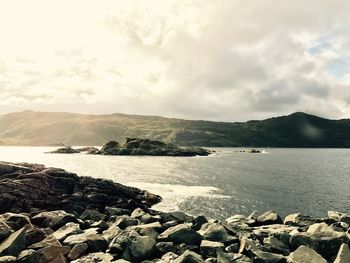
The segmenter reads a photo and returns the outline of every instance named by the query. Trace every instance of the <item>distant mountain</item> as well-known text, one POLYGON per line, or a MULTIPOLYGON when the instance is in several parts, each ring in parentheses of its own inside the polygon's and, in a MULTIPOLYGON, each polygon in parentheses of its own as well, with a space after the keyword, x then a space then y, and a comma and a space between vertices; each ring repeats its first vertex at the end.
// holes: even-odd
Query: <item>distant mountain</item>
POLYGON ((182 145, 213 146, 222 147, 334 147, 350 147, 350 119, 336 120, 330 120, 299 112, 286 116, 277 117, 259 121, 237 122, 233 123, 223 122, 199 121, 177 119, 152 116, 146 116, 119 114, 101 115, 88 115, 69 113, 43 112, 26 111, 22 112, 0 115, 0 145, 58 145, 62 144, 71 145, 101 145, 112 139, 122 142, 125 137, 138 137, 155 139, 182 145))

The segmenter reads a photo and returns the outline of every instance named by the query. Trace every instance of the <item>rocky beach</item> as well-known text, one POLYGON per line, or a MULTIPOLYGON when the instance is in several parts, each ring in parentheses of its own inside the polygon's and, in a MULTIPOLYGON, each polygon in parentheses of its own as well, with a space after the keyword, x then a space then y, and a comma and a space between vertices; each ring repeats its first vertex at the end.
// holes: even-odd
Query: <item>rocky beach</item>
POLYGON ((161 202, 161 196, 142 190, 126 186, 107 180, 82 177, 61 169, 47 167, 37 164, 0 162, 0 262, 42 263, 87 262, 172 262, 176 263, 185 262, 238 262, 242 263, 259 262, 321 263, 325 262, 340 263, 349 263, 350 215, 330 210, 326 218, 315 218, 299 213, 289 215, 282 219, 275 211, 269 211, 261 214, 254 212, 249 215, 233 215, 225 220, 218 220, 200 215, 188 215, 180 211, 164 212, 152 210, 152 205, 161 202))

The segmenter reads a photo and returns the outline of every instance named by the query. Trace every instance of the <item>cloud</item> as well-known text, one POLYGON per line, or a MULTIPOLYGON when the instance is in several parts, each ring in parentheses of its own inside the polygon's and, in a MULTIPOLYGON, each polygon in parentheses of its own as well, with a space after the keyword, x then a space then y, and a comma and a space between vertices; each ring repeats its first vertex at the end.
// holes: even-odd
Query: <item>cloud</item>
POLYGON ((231 121, 261 118, 299 111, 306 111, 328 117, 349 117, 350 109, 349 89, 350 23, 347 12, 350 8, 350 2, 345 0, 325 1, 288 1, 257 0, 251 3, 241 0, 201 1, 197 0, 105 1, 103 5, 96 1, 77 1, 73 4, 68 1, 58 1, 52 6, 38 0, 26 8, 28 13, 18 9, 15 4, 0 7, 0 28, 4 47, 0 52, 0 87, 1 95, 0 110, 4 113, 4 106, 11 105, 8 110, 27 108, 96 113, 120 112, 162 115, 195 119, 210 119, 231 121))

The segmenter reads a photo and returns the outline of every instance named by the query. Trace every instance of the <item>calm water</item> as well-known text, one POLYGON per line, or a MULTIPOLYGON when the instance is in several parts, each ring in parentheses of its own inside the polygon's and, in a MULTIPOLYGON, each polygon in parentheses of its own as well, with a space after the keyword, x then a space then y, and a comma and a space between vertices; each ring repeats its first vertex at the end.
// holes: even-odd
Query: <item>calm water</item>
POLYGON ((350 150, 342 149, 265 149, 268 153, 260 154, 252 154, 238 153, 232 148, 224 148, 216 149, 217 153, 209 157, 182 158, 178 157, 135 157, 113 156, 98 156, 79 154, 72 155, 56 154, 45 154, 44 152, 54 149, 47 147, 0 147, 0 160, 16 162, 33 162, 66 169, 81 175, 111 179, 129 185, 135 186, 161 195, 164 201, 155 207, 162 210, 175 210, 180 209, 191 214, 203 214, 215 218, 224 218, 236 213, 248 214, 255 209, 261 212, 272 209, 284 215, 294 212, 302 211, 307 214, 317 216, 324 216, 327 210, 336 210, 350 212, 350 150))

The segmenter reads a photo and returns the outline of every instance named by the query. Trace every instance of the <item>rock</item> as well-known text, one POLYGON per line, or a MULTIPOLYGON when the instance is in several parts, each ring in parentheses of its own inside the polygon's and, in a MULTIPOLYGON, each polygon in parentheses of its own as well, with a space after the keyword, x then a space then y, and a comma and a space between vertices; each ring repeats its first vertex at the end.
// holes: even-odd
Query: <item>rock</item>
POLYGON ((6 223, 1 220, 0 221, 0 242, 9 236, 10 236, 11 232, 12 234, 13 232, 12 228, 7 225, 6 223))
POLYGON ((75 245, 74 245, 70 252, 69 251, 68 257, 70 260, 74 260, 78 258, 88 249, 88 245, 85 243, 80 243, 75 245))
POLYGON ((152 229, 158 232, 159 233, 163 231, 163 226, 158 222, 153 222, 153 223, 138 225, 129 227, 137 231, 149 229, 152 229))
POLYGON ((180 211, 176 211, 174 212, 167 212, 161 213, 161 222, 164 222, 175 221, 179 223, 189 222, 193 219, 192 218, 188 216, 184 213, 180 211))
POLYGON ((115 221, 115 223, 119 228, 124 229, 130 226, 133 226, 138 225, 139 221, 136 219, 130 217, 130 216, 125 215, 120 217, 115 221))
POLYGON ((226 229, 222 224, 218 223, 209 222, 202 225, 201 229, 197 232, 201 235, 207 240, 216 241, 227 243, 231 242, 232 241, 236 238, 230 235, 229 235, 226 229))
POLYGON ((86 209, 80 216, 81 219, 84 220, 89 220, 96 221, 105 220, 107 216, 103 214, 98 212, 99 211, 88 209, 86 209))
POLYGON ((324 257, 325 259, 329 259, 336 255, 342 243, 349 243, 349 238, 345 235, 347 234, 334 231, 330 231, 326 232, 321 232, 311 233, 305 232, 296 234, 291 236, 290 243, 292 249, 295 249, 302 245, 308 246, 324 257))
POLYGON ((189 250, 186 250, 185 252, 172 262, 177 263, 200 263, 204 262, 204 261, 201 256, 194 252, 189 250))
POLYGON ((91 228, 97 228, 103 231, 108 229, 109 228, 109 224, 107 222, 100 220, 101 221, 94 222, 91 224, 91 228))
POLYGON ((27 247, 35 243, 37 243, 43 240, 47 237, 47 232, 43 229, 35 227, 28 229, 25 234, 26 240, 26 245, 27 247))
POLYGON ((257 219, 257 223, 261 225, 279 224, 282 224, 283 222, 281 218, 276 212, 272 211, 268 211, 258 217, 257 219))
POLYGON ((302 245, 296 249, 293 253, 291 253, 288 259, 288 262, 293 263, 327 263, 327 261, 320 255, 316 252, 310 248, 309 248, 306 246, 302 245))
POLYGON ((328 217, 335 220, 339 222, 343 222, 349 224, 350 226, 350 215, 347 215, 349 214, 333 211, 328 211, 328 217))
POLYGON ((71 147, 61 147, 63 148, 59 148, 53 151, 47 152, 50 153, 66 154, 80 153, 80 151, 78 150, 76 150, 71 147))
POLYGON ((25 248, 26 244, 25 234, 26 228, 24 227, 20 229, 13 233, 0 244, 0 256, 16 256, 25 248))
POLYGON ((61 246, 47 246, 36 251, 31 249, 31 250, 22 251, 18 258, 18 262, 21 263, 46 263, 55 260, 61 255, 65 255, 69 253, 70 249, 69 247, 61 246))
POLYGON ((350 253, 349 246, 346 244, 342 244, 340 247, 340 248, 336 257, 336 258, 333 263, 349 263, 350 261, 350 253))
POLYGON ((108 242, 104 239, 102 235, 98 234, 97 233, 96 229, 88 229, 83 232, 83 233, 75 235, 71 235, 66 238, 63 242, 63 244, 73 247, 74 245, 82 243, 87 243, 89 252, 94 252, 105 251, 108 246, 108 242))
POLYGON ((293 213, 295 214, 291 214, 285 217, 284 222, 284 224, 288 225, 306 227, 304 226, 308 226, 316 222, 315 221, 315 220, 308 216, 304 215, 300 213, 293 213))
POLYGON ((113 256, 110 254, 108 253, 99 252, 95 253, 91 253, 85 256, 75 260, 71 261, 71 263, 95 263, 99 262, 104 263, 108 263, 113 261, 113 256))
POLYGON ((276 224, 272 224, 274 225, 268 225, 256 227, 252 227, 251 229, 255 235, 260 236, 267 236, 272 235, 274 236, 283 234, 287 234, 298 233, 298 227, 286 225, 276 224))
POLYGON ((176 243, 185 243, 189 245, 200 245, 202 238, 202 236, 189 227, 187 224, 180 224, 178 225, 170 228, 166 230, 158 236, 159 241, 160 240, 169 241, 176 243))
POLYGON ((202 215, 196 217, 192 220, 191 224, 192 222, 192 229, 194 229, 196 231, 200 230, 200 228, 201 228, 203 224, 207 223, 208 221, 206 217, 202 215))
MULTIPOLYGON (((11 167, 3 171, 13 171, 8 174, 2 174, 0 180, 0 213, 11 212, 15 213, 24 212, 54 211, 59 210, 75 211, 79 214, 86 209, 93 209, 103 213, 106 206, 132 210, 138 207, 146 210, 151 206, 161 201, 160 197, 143 190, 132 187, 127 187, 109 180, 99 179, 88 177, 78 177, 76 174, 68 172, 62 169, 52 168, 47 168, 41 165, 27 164, 23 164, 19 167, 15 164, 10 164, 6 163, 6 167, 11 167)), ((2 217, 0 219, 6 223, 2 217)), ((8 222, 7 224, 12 227, 8 222)))
POLYGON ((223 250, 224 246, 224 244, 220 242, 216 242, 207 240, 202 240, 200 247, 200 254, 206 258, 211 257, 217 257, 217 251, 219 250, 223 250))
POLYGON ((70 222, 63 226, 57 230, 52 234, 57 240, 62 241, 71 235, 79 234, 83 231, 80 229, 80 225, 75 223, 70 222))
POLYGON ((44 247, 53 246, 58 246, 56 247, 62 246, 61 244, 54 236, 50 235, 40 242, 33 244, 27 248, 30 249, 34 249, 36 250, 44 247))
MULTIPOLYGON (((230 262, 239 263, 253 263, 253 260, 246 256, 241 254, 227 253, 221 252, 223 251, 218 251, 217 262, 218 263, 232 263, 230 262)), ((259 262, 258 260, 257 262, 259 262)))
POLYGON ((155 253, 155 249, 156 241, 152 238, 144 236, 130 236, 126 249, 123 254, 122 258, 131 262, 140 262, 147 259, 151 259, 154 255, 155 253))
POLYGON ((174 247, 174 243, 172 242, 158 242, 156 245, 156 254, 160 257, 165 254, 172 251, 174 247))
POLYGON ((285 256, 289 255, 290 251, 288 247, 282 242, 276 238, 272 236, 269 237, 265 238, 264 238, 263 242, 264 244, 271 252, 285 255, 285 256))
POLYGON ((59 255, 49 262, 50 263, 67 263, 67 261, 66 257, 61 254, 59 254, 59 255))
POLYGON ((92 155, 96 154, 100 154, 100 150, 94 147, 88 146, 90 147, 84 147, 76 149, 75 150, 81 153, 84 152, 86 152, 86 154, 92 154, 92 155))
POLYGON ((172 252, 169 252, 165 254, 161 257, 161 259, 160 263, 174 263, 174 261, 177 257, 178 259, 178 255, 172 252))
POLYGON ((109 243, 118 235, 122 232, 123 232, 119 227, 114 224, 112 224, 107 230, 103 231, 102 235, 107 241, 109 243))
POLYGON ((0 258, 0 263, 15 263, 16 261, 16 257, 12 256, 3 256, 1 257, 0 258))
POLYGON ((101 150, 101 154, 106 155, 139 155, 162 156, 206 156, 210 154, 208 150, 198 147, 181 147, 171 144, 167 144, 160 141, 146 139, 132 138, 126 138, 126 142, 122 145, 115 141, 109 141, 103 146, 101 150))
POLYGON ((105 209, 109 217, 113 216, 130 215, 131 215, 131 211, 129 209, 125 209, 113 207, 106 207, 105 209))
POLYGON ((62 210, 58 210, 56 211, 42 212, 33 217, 32 218, 32 223, 36 225, 42 227, 48 227, 55 230, 63 226, 69 222, 77 222, 77 218, 73 215, 66 212, 62 210))
MULTIPOLYGON (((31 225, 31 222, 28 216, 22 214, 10 213, 9 212, 1 215, 0 216, 0 220, 5 223, 15 231, 20 229, 27 225, 31 225)), ((1 206, 0 208, 1 210, 1 206)))

